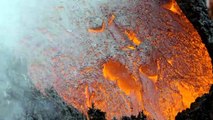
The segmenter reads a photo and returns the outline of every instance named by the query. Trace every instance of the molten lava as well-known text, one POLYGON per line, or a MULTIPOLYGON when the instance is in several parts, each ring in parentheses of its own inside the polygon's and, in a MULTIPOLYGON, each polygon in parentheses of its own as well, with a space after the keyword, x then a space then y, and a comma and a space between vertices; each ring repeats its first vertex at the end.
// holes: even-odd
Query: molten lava
POLYGON ((109 60, 108 62, 104 64, 103 73, 104 77, 109 80, 114 81, 115 81, 119 88, 123 91, 128 95, 130 95, 132 93, 136 94, 137 98, 138 98, 138 102, 141 102, 141 97, 142 97, 141 93, 142 87, 139 82, 136 81, 135 77, 130 74, 127 68, 125 68, 125 66, 118 62, 117 61, 109 60))
POLYGON ((166 3, 168 4, 163 5, 163 7, 179 15, 181 14, 181 11, 177 4, 175 0, 170 0, 170 2, 166 3))
POLYGON ((139 40, 134 32, 129 30, 125 30, 125 33, 132 42, 136 45, 140 45, 141 43, 141 41, 139 40))
POLYGON ((175 1, 170 2, 162 7, 161 0, 130 0, 114 1, 102 0, 98 2, 95 0, 84 1, 84 0, 69 1, 68 7, 64 7, 63 10, 52 15, 51 20, 45 18, 45 25, 52 27, 38 26, 43 28, 45 32, 41 32, 33 39, 26 46, 30 53, 28 54, 30 58, 29 64, 29 75, 36 86, 43 92, 47 89, 54 88, 67 104, 72 105, 79 110, 86 114, 89 107, 94 103, 95 107, 105 112, 108 120, 114 117, 119 119, 123 116, 137 115, 139 111, 145 111, 149 118, 153 118, 157 120, 161 120, 174 119, 177 113, 185 109, 199 96, 209 91, 210 86, 213 82, 211 60, 206 49, 197 32, 178 7, 175 1), (96 20, 96 17, 104 19, 101 26, 91 27, 89 23, 96 20), (69 21, 64 23, 57 18, 69 21))

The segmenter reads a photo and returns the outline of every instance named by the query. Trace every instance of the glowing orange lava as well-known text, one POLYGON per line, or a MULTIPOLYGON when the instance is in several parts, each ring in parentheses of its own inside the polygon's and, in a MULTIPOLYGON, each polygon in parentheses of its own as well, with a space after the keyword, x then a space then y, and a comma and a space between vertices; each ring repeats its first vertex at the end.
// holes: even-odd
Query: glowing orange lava
POLYGON ((95 33, 99 33, 104 31, 106 26, 105 22, 103 21, 101 26, 99 27, 94 28, 90 28, 89 27, 88 32, 95 33))
POLYGON ((128 95, 132 94, 130 93, 133 92, 131 93, 136 93, 138 100, 141 101, 141 97, 142 97, 140 93, 141 93, 142 87, 141 89, 140 83, 139 83, 135 80, 134 76, 131 75, 125 66, 118 62, 116 61, 110 60, 102 66, 104 67, 103 70, 103 74, 106 79, 116 82, 116 83, 120 89, 126 93, 128 95))
MULTIPOLYGON (((92 2, 87 2, 86 15, 73 14, 69 16, 74 15, 70 30, 64 30, 53 31, 53 34, 48 33, 48 38, 51 38, 51 42, 43 44, 42 48, 36 47, 31 48, 34 53, 29 53, 34 59, 29 67, 29 75, 36 87, 43 92, 47 89, 53 87, 65 102, 73 106, 85 114, 90 106, 94 103, 95 107, 105 112, 109 120, 115 117, 119 119, 123 116, 129 116, 138 114, 138 112, 143 110, 150 118, 158 120, 173 120, 177 113, 187 108, 196 98, 209 91, 210 86, 213 82, 213 78, 211 60, 205 47, 198 33, 179 8, 174 0, 171 0, 168 4, 161 6, 160 0, 137 0, 130 2, 124 0, 120 1, 115 1, 105 2, 102 6, 91 7, 92 2), (88 29, 88 24, 93 16, 102 16, 108 22, 104 22, 100 26, 88 29), (103 12, 107 7, 109 11, 103 12), (112 13, 112 16, 107 14, 112 13)), ((43 36, 38 38, 44 38, 43 36)))
POLYGON ((130 30, 125 30, 125 34, 128 36, 129 40, 130 40, 136 45, 140 45, 141 43, 141 41, 139 40, 134 32, 130 30))
POLYGON ((181 11, 177 4, 175 0, 170 0, 170 2, 166 3, 168 4, 163 5, 163 7, 179 15, 181 14, 181 11))
POLYGON ((113 21, 114 23, 115 18, 116 18, 114 14, 113 14, 109 17, 108 22, 109 27, 111 24, 112 26, 113 21))

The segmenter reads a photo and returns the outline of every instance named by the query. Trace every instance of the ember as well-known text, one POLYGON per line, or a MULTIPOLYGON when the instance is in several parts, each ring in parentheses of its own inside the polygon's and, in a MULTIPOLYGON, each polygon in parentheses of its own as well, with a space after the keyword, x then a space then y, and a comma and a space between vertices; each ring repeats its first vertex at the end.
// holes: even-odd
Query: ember
POLYGON ((127 95, 130 95, 131 93, 136 94, 137 97, 139 102, 141 102, 141 87, 139 81, 138 83, 133 75, 132 77, 130 73, 121 63, 112 60, 108 61, 108 62, 104 64, 103 73, 104 77, 109 80, 116 81, 116 83, 120 89, 124 91, 127 95))

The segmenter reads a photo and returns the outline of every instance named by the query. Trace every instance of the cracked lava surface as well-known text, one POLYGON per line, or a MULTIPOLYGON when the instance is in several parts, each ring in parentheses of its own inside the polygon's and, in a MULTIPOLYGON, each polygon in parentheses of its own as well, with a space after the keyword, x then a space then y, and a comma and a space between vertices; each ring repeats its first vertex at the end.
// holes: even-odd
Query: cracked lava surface
POLYGON ((124 0, 120 1, 98 0, 92 0, 88 1, 80 0, 61 0, 61 3, 54 4, 45 11, 49 14, 43 14, 43 23, 38 23, 36 27, 32 28, 36 35, 26 35, 21 44, 28 49, 29 65, 29 75, 36 87, 45 94, 45 89, 54 88, 64 101, 86 114, 88 108, 94 103, 95 107, 107 113, 107 119, 116 118, 126 115, 136 115, 139 111, 144 110, 149 117, 159 120, 174 119, 177 113, 188 107, 197 97, 208 91, 212 82, 212 70, 211 61, 207 51, 197 32, 178 7, 174 1, 156 0, 124 0))

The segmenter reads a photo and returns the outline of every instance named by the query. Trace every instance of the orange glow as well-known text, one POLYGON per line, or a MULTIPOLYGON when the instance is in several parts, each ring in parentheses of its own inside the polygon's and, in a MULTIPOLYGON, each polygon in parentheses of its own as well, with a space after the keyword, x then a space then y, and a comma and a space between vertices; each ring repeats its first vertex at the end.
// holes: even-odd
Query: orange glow
POLYGON ((102 25, 99 27, 94 28, 90 28, 89 27, 88 32, 95 33, 99 33, 104 31, 106 26, 105 22, 102 22, 102 25))
POLYGON ((115 19, 115 15, 112 14, 109 18, 108 20, 108 24, 109 26, 113 24, 111 23, 113 23, 115 19))
POLYGON ((157 68, 154 67, 150 68, 146 67, 142 66, 144 67, 141 66, 139 70, 140 72, 141 73, 145 75, 146 76, 155 83, 157 82, 158 78, 158 77, 157 73, 155 73, 157 68))
POLYGON ((158 76, 159 75, 156 75, 152 76, 148 76, 149 80, 150 78, 155 84, 157 82, 158 76))
POLYGON ((181 96, 182 94, 183 103, 185 107, 189 107, 190 105, 195 99, 193 96, 195 96, 192 94, 196 94, 196 91, 193 90, 195 89, 189 85, 182 83, 176 83, 177 86, 179 91, 180 91, 181 96), (191 87, 191 89, 189 88, 191 87))
MULTIPOLYGON (((59 50, 51 51, 48 59, 41 64, 39 60, 30 66, 29 71, 30 76, 37 88, 43 92, 50 87, 53 87, 66 103, 73 106, 86 115, 89 107, 94 103, 96 108, 100 109, 106 113, 107 120, 115 117, 118 119, 123 116, 136 115, 142 109, 147 115, 152 117, 157 120, 174 120, 177 113, 187 108, 196 98, 209 91, 209 86, 213 83, 212 78, 212 64, 206 48, 197 32, 181 11, 174 0, 172 0, 164 6, 167 10, 163 9, 162 6, 153 7, 147 7, 144 0, 139 0, 141 3, 127 10, 123 14, 116 13, 120 7, 113 10, 117 16, 113 15, 109 16, 108 21, 103 22, 97 27, 86 29, 88 28, 79 29, 79 31, 75 29, 68 34, 71 40, 65 40, 60 43, 57 36, 54 44, 48 45, 46 49, 51 45, 59 50), (88 36, 88 32, 92 33, 102 33, 98 36, 94 35, 88 36)), ((87 25, 89 18, 85 19, 75 24, 80 24, 83 22, 82 26, 87 25)), ((158 5, 155 0, 149 0, 150 4, 158 5)), ((47 56, 42 54, 42 58, 47 56)))
POLYGON ((133 46, 130 45, 120 48, 125 51, 131 50, 135 50, 136 49, 135 46, 133 46))
POLYGON ((87 101, 86 102, 87 106, 90 107, 91 107, 92 103, 91 105, 90 97, 88 87, 87 85, 85 88, 85 96, 87 101))
POLYGON ((137 49, 133 46, 128 46, 126 47, 132 50, 134 50, 137 49))
POLYGON ((128 95, 129 95, 134 92, 136 95, 139 101, 141 101, 141 96, 140 92, 141 88, 140 89, 140 84, 138 84, 134 77, 134 76, 131 75, 125 66, 120 63, 120 62, 112 60, 109 60, 108 62, 103 65, 103 74, 106 79, 116 82, 119 88, 123 91, 128 95))
POLYGON ((141 43, 141 41, 139 40, 134 32, 129 30, 125 30, 125 34, 128 36, 129 40, 130 40, 136 45, 140 45, 141 43))
POLYGON ((173 64, 173 60, 169 59, 169 60, 166 61, 171 65, 173 64))
POLYGON ((181 13, 180 9, 177 4, 175 0, 170 0, 170 2, 162 6, 164 7, 164 8, 169 10, 172 11, 172 12, 177 14, 180 15, 181 13))

